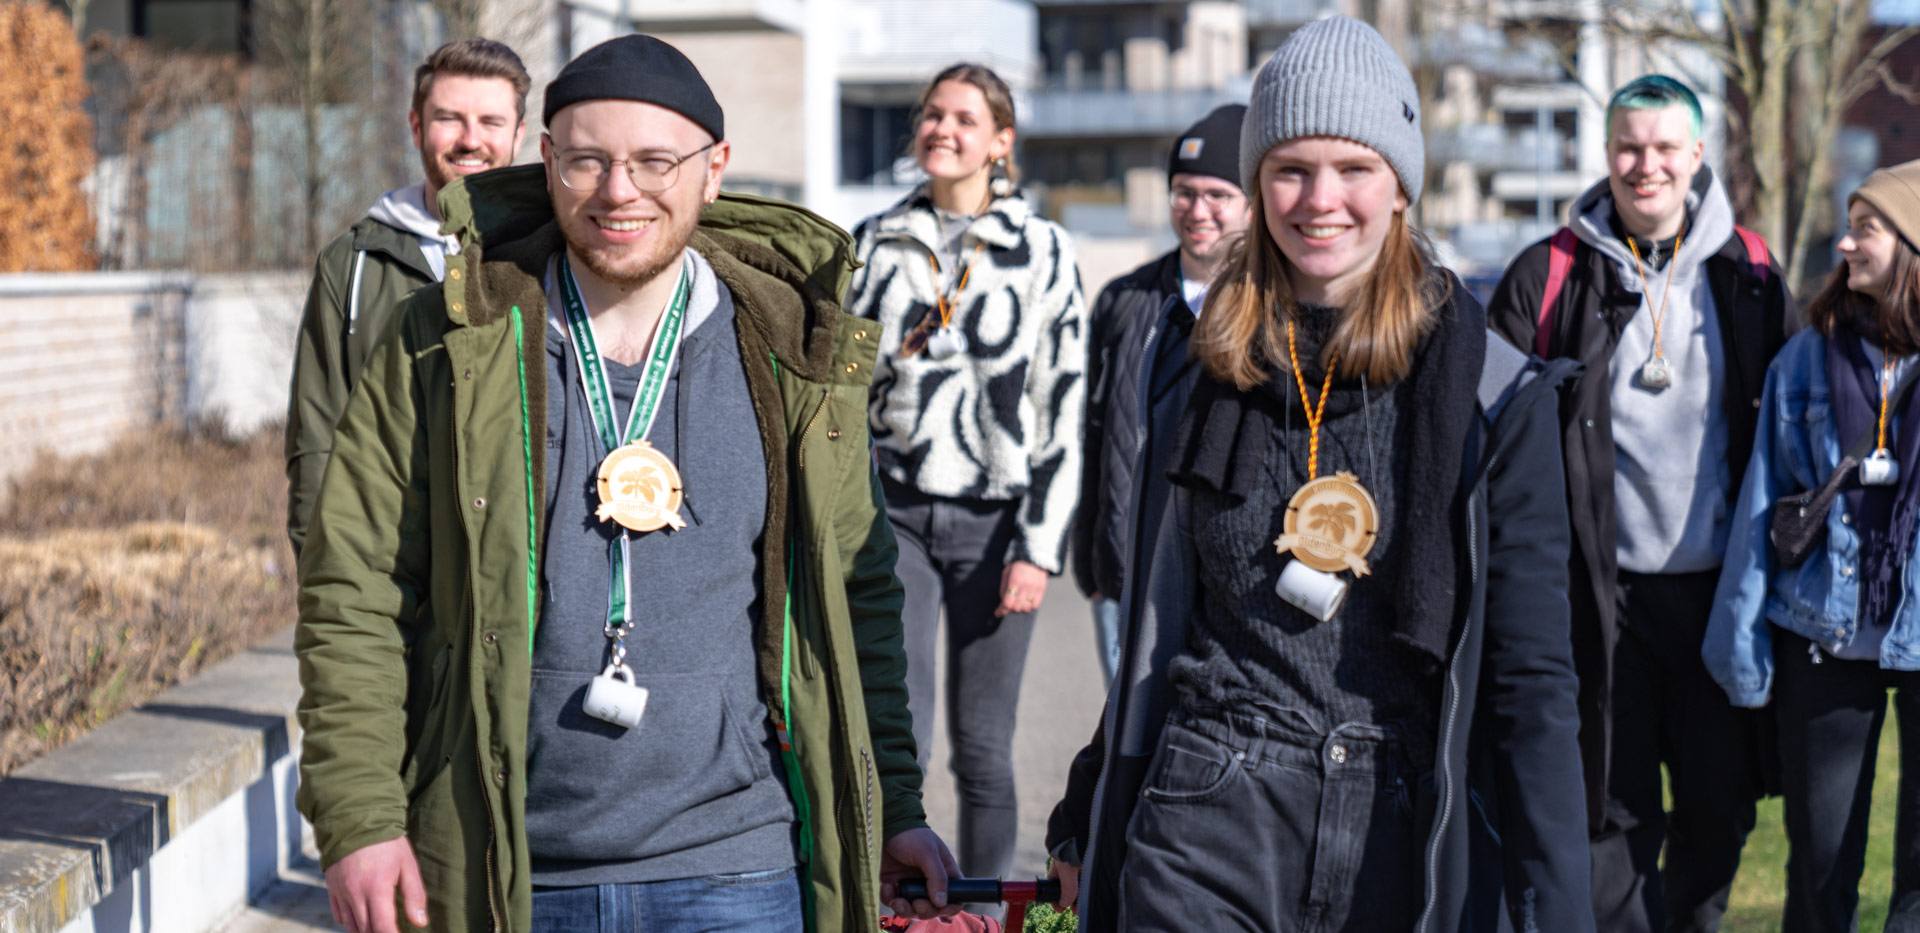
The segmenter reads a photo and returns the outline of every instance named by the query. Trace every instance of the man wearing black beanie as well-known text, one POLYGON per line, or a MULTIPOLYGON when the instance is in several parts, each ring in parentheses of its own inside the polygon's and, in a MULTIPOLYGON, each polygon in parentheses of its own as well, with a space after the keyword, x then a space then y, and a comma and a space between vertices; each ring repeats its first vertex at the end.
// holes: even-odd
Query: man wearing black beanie
POLYGON ((1178 418, 1195 372, 1186 353, 1187 339, 1212 277, 1234 239, 1249 223, 1248 200, 1239 187, 1239 138, 1246 105, 1221 105, 1176 137, 1168 156, 1170 222, 1179 247, 1108 284, 1092 309, 1082 506, 1077 513, 1071 552, 1076 584, 1093 599, 1100 664, 1110 682, 1119 653, 1118 612, 1127 561, 1124 547, 1133 516, 1156 519, 1165 490, 1163 453, 1171 435, 1171 422, 1161 431, 1160 417, 1178 418), (1136 478, 1147 485, 1134 497, 1136 478))
POLYGON ((463 248, 449 255, 445 281, 409 298, 344 414, 301 564, 302 811, 313 823, 337 920, 354 931, 392 931, 400 922, 439 929, 873 930, 881 902, 918 917, 942 913, 953 856, 926 824, 905 687, 895 546, 868 457, 867 386, 880 335, 837 303, 853 266, 847 234, 790 204, 720 192, 730 155, 721 108, 693 63, 665 41, 631 34, 590 49, 565 67, 546 90, 541 164, 474 175, 440 192, 439 211, 463 248), (930 900, 895 898, 895 878, 926 875, 930 900))

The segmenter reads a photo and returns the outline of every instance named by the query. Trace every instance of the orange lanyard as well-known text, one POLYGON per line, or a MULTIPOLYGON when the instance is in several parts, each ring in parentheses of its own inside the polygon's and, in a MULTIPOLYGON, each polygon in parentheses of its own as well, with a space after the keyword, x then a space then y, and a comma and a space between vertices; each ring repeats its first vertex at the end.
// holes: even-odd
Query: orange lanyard
POLYGON ((1294 377, 1302 397, 1302 403, 1310 428, 1310 439, 1308 469, 1308 479, 1311 483, 1317 476, 1317 467, 1320 442, 1320 430, 1323 420, 1324 411, 1330 392, 1330 387, 1337 356, 1330 362, 1324 377, 1318 401, 1310 404, 1308 392, 1298 357, 1294 323, 1290 319, 1287 323, 1288 353, 1294 377))
MULTIPOLYGON (((942 294, 937 292, 937 307, 942 329, 950 327, 958 296, 965 288, 970 275, 971 269, 984 244, 977 242, 973 252, 954 286, 942 294)), ((929 262, 934 274, 937 291, 941 272, 936 256, 929 254, 929 262)))
POLYGON ((1657 309, 1653 305, 1635 237, 1628 237, 1628 244, 1634 259, 1636 272, 1642 285, 1643 295, 1649 303, 1649 308, 1653 315, 1654 330, 1653 343, 1653 359, 1664 359, 1662 340, 1663 325, 1672 283, 1677 267, 1677 258, 1684 241, 1684 233, 1677 237, 1673 253, 1669 258, 1669 267, 1657 309))

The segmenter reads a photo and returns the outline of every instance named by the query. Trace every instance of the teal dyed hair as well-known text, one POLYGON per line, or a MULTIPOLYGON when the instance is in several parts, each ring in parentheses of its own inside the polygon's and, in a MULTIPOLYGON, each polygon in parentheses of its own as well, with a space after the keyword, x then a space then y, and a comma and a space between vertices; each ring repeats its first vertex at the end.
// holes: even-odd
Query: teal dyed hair
POLYGON ((1688 110, 1695 140, 1702 138, 1704 129, 1704 118, 1701 105, 1695 93, 1680 81, 1665 75, 1653 74, 1640 77, 1619 88, 1610 99, 1606 111, 1606 125, 1611 133, 1615 114, 1622 110, 1658 109, 1673 106, 1683 106, 1688 110))

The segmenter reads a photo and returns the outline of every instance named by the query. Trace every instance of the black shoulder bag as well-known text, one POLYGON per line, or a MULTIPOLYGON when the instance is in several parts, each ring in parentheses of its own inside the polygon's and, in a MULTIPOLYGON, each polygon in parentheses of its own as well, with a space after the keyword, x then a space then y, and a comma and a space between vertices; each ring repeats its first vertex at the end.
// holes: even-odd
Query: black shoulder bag
MULTIPOLYGON (((1876 441, 1877 425, 1870 428, 1845 452, 1826 481, 1818 487, 1795 494, 1781 497, 1774 502, 1769 527, 1769 537, 1777 567, 1787 568, 1800 565, 1825 538, 1827 514, 1845 482, 1855 476, 1859 464, 1870 452, 1876 441)), ((1902 408, 1920 370, 1920 366, 1909 366, 1895 388, 1889 411, 1896 412, 1902 408)))

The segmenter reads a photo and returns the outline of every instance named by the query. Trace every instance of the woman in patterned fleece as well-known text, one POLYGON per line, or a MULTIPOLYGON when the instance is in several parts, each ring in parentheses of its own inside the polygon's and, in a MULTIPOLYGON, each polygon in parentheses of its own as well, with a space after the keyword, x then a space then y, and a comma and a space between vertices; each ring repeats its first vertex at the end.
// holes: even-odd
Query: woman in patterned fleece
POLYGON ((936 705, 934 669, 941 611, 945 609, 949 657, 948 722, 960 809, 960 863, 967 875, 1004 875, 1011 867, 1016 831, 1011 742, 1018 688, 1034 620, 1050 575, 1060 574, 1079 483, 1085 360, 1085 307, 1070 240, 1058 226, 1041 218, 1013 185, 1014 108, 1006 84, 983 65, 958 64, 941 71, 923 94, 912 146, 928 181, 894 206, 863 221, 855 230, 857 255, 866 265, 855 274, 846 305, 855 314, 877 321, 883 330, 869 407, 875 452, 900 550, 898 572, 907 593, 904 617, 911 710, 923 768, 929 756, 936 705))

